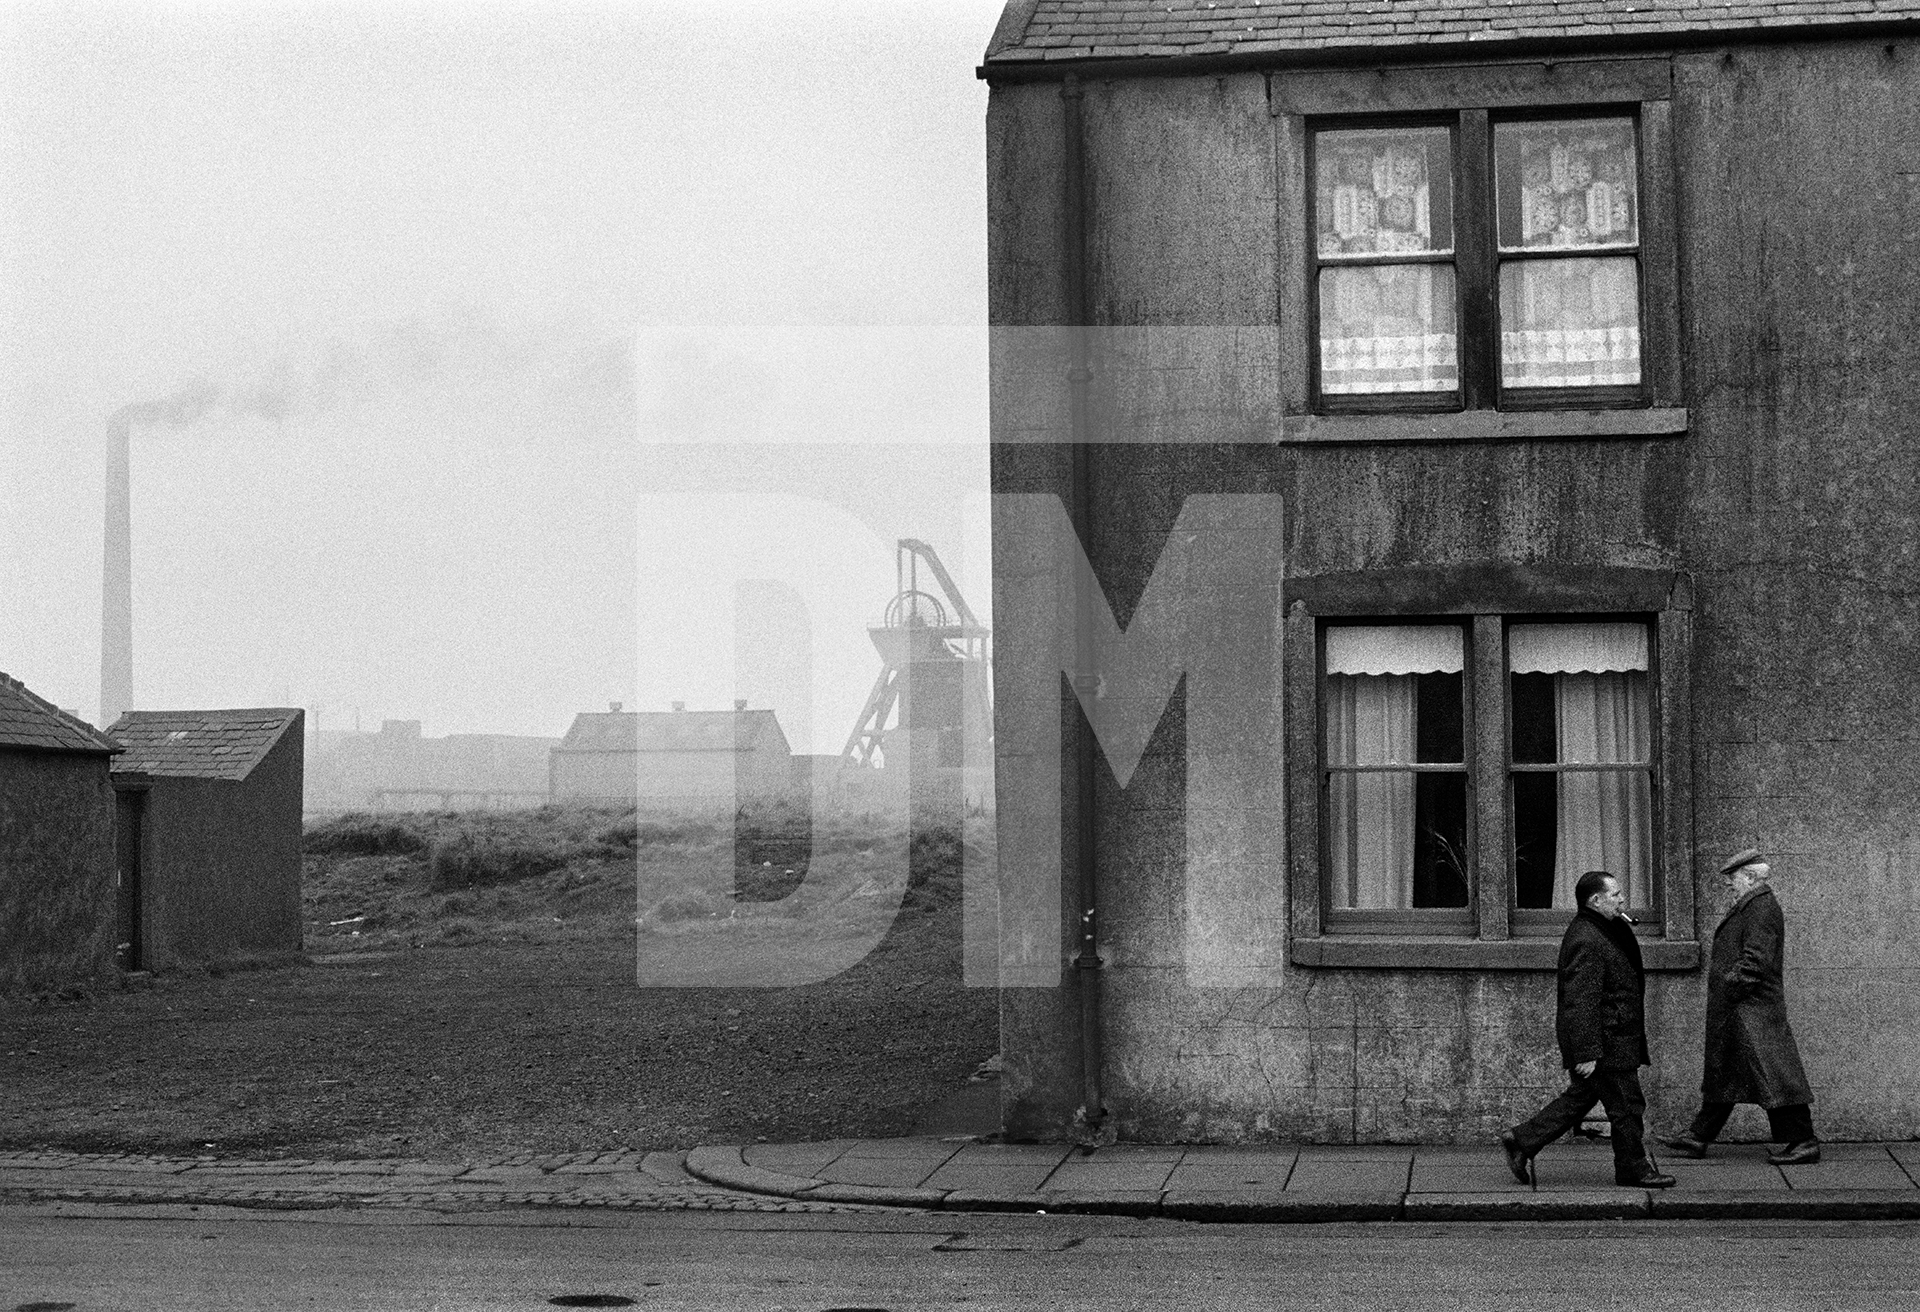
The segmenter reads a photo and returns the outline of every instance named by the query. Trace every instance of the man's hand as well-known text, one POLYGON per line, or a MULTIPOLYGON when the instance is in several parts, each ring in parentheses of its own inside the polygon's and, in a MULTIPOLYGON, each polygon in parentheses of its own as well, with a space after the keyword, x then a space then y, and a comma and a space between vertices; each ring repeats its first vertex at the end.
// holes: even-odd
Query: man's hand
POLYGON ((1573 1068, 1576 1075, 1583 1079, 1591 1077, 1597 1068, 1597 1059, 1578 1063, 1573 1068))

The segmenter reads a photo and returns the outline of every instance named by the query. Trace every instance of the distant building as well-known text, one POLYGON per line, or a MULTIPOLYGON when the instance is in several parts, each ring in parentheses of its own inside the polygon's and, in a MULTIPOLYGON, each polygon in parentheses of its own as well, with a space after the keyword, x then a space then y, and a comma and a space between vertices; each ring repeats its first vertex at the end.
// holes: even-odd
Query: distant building
POLYGON ((297 708, 132 712, 123 715, 108 731, 127 749, 112 771, 116 791, 129 966, 144 968, 293 952, 301 947, 301 854, 304 718, 297 708))
POLYGON ((418 720, 386 720, 379 732, 317 731, 308 739, 306 805, 309 811, 451 809, 501 809, 542 804, 548 799, 548 757, 558 738, 496 734, 461 734, 424 738, 418 720))
POLYGON ((18 681, 0 673, 0 993, 53 986, 95 978, 112 967, 115 942, 114 809, 108 764, 118 748, 111 739, 31 692, 18 681))
POLYGON ((732 711, 690 712, 679 702, 669 712, 630 712, 617 709, 579 715, 551 755, 551 788, 554 801, 593 801, 727 810, 754 801, 784 800, 796 795, 794 762, 786 736, 772 710, 749 710, 740 702, 732 711))

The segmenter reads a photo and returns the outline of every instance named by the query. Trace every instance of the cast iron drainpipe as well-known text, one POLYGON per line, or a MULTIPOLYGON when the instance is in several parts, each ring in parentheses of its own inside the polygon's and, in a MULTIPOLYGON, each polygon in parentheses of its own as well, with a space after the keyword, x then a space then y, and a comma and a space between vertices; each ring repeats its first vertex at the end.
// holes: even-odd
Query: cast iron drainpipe
MULTIPOLYGON (((1070 387, 1071 434, 1071 520, 1085 550, 1091 552, 1094 540, 1089 408, 1091 310, 1087 275, 1085 165, 1083 146, 1083 92, 1077 75, 1069 71, 1063 80, 1065 203, 1065 263, 1071 346, 1070 387)), ((1097 1142, 1106 1115, 1101 1081, 1102 1029, 1097 920, 1098 886, 1095 844, 1095 742, 1088 716, 1075 735, 1076 845, 1079 950, 1074 963, 1079 998, 1083 1104, 1081 1110, 1089 1144, 1097 1142)), ((1076 657, 1074 683, 1077 694, 1098 696, 1097 654, 1092 647, 1092 596, 1077 588, 1075 602, 1076 657)))

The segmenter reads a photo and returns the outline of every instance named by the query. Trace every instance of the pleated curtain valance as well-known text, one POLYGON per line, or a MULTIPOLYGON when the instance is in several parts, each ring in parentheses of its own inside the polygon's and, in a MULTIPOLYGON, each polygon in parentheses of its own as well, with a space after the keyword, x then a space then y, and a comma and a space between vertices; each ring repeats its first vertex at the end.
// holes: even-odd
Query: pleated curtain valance
POLYGON ((1509 669, 1516 674, 1541 673, 1604 673, 1648 670, 1648 639, 1645 625, 1629 622, 1578 624, 1514 624, 1508 630, 1509 669))
POLYGON ((1326 629, 1326 673, 1330 675, 1397 675, 1462 672, 1464 661, 1463 629, 1448 625, 1423 625, 1419 626, 1339 626, 1326 629))

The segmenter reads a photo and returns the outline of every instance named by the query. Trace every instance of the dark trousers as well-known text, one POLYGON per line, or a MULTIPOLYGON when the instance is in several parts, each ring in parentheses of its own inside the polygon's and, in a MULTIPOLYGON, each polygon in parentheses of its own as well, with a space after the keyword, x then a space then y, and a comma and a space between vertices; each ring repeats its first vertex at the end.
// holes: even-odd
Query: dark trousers
MULTIPOLYGON (((1798 1104, 1765 1109, 1769 1118, 1771 1135, 1774 1141, 1790 1145, 1816 1140, 1809 1104, 1798 1104)), ((1724 1127, 1736 1104, 1729 1102, 1704 1102, 1689 1128, 1688 1134, 1704 1145, 1713 1142, 1724 1127)))
POLYGON ((1570 1087, 1529 1119, 1511 1129, 1516 1143, 1530 1157, 1577 1125, 1597 1101, 1604 1107, 1611 1126, 1611 1139, 1616 1175, 1628 1178, 1640 1174, 1648 1164, 1643 1143, 1644 1095, 1635 1069, 1596 1069, 1592 1076, 1584 1078, 1570 1072, 1570 1087))

